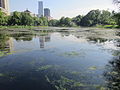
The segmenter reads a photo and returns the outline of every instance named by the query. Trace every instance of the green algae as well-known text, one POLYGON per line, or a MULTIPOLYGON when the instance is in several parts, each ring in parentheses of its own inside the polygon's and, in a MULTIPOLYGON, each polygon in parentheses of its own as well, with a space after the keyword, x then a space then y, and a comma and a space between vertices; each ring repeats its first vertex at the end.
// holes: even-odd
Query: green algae
POLYGON ((5 75, 6 74, 0 73, 0 77, 4 77, 5 75))
POLYGON ((0 57, 4 56, 5 54, 4 53, 0 51, 0 57))
POLYGON ((39 66, 38 71, 46 70, 49 69, 53 67, 53 65, 46 65, 44 66, 40 67, 39 66))
POLYGON ((87 69, 92 70, 93 70, 93 71, 97 69, 97 67, 96 66, 92 66, 87 69))
POLYGON ((81 55, 83 55, 76 51, 71 51, 69 52, 65 52, 61 54, 61 56, 70 57, 76 57, 81 55))

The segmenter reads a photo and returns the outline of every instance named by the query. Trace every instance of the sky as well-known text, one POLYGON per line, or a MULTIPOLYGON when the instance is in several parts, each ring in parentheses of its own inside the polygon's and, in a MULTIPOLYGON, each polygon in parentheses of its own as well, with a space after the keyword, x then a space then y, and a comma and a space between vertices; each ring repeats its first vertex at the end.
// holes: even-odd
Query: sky
MULTIPOLYGON (((62 17, 62 16, 69 17, 74 17, 78 15, 83 15, 87 14, 90 10, 100 9, 101 10, 105 9, 103 10, 114 10, 118 7, 115 7, 114 3, 113 5, 113 0, 42 0, 44 2, 44 8, 50 8, 51 12, 51 16, 54 18, 58 19, 62 17)), ((9 3, 10 1, 10 12, 17 11, 23 11, 27 9, 36 14, 38 13, 38 0, 10 0, 9 3)), ((40 2, 41 0, 39 0, 40 2)))

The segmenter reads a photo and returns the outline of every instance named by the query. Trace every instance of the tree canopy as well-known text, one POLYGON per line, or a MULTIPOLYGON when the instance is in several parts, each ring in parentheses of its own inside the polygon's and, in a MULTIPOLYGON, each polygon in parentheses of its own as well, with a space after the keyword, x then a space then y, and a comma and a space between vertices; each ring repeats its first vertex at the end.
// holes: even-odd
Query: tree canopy
POLYGON ((22 12, 16 12, 18 11, 13 12, 11 16, 6 16, 0 9, 0 25, 5 26, 3 25, 8 25, 12 26, 16 25, 31 26, 47 26, 62 27, 66 27, 81 26, 85 26, 89 27, 87 26, 103 25, 116 25, 114 24, 120 25, 120 13, 110 12, 106 10, 102 10, 96 9, 98 10, 92 10, 85 15, 84 16, 80 15, 77 16, 72 18, 66 17, 61 17, 59 20, 55 19, 49 20, 45 17, 34 17, 29 14, 30 13, 22 12))

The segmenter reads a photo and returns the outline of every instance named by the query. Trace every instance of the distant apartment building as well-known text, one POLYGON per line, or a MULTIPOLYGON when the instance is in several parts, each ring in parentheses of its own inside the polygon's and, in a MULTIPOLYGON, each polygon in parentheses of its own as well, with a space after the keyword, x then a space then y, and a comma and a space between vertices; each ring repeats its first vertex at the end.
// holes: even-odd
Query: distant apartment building
POLYGON ((44 8, 44 16, 46 17, 50 17, 50 9, 48 8, 44 8))
POLYGON ((9 12, 9 0, 0 0, 0 9, 7 15, 11 14, 9 12))
POLYGON ((43 1, 38 1, 38 17, 42 17, 43 15, 43 1))
POLYGON ((48 8, 44 8, 44 17, 45 17, 49 20, 53 19, 52 18, 50 14, 50 9, 48 8))

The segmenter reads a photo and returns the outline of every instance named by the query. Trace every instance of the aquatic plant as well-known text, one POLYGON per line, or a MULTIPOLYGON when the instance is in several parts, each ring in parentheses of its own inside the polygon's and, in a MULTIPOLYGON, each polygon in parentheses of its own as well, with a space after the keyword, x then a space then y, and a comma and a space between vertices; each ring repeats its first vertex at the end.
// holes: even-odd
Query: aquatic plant
POLYGON ((0 77, 6 76, 2 73, 0 73, 0 77))
POLYGON ((53 67, 53 65, 44 65, 46 66, 39 67, 37 70, 39 71, 46 70, 53 67))
POLYGON ((96 70, 98 68, 96 66, 92 66, 87 69, 91 70, 96 70))
POLYGON ((63 56, 70 57, 75 57, 80 55, 80 53, 75 51, 70 51, 72 52, 65 52, 61 55, 63 56))
POLYGON ((0 51, 0 57, 4 56, 4 53, 0 51))

